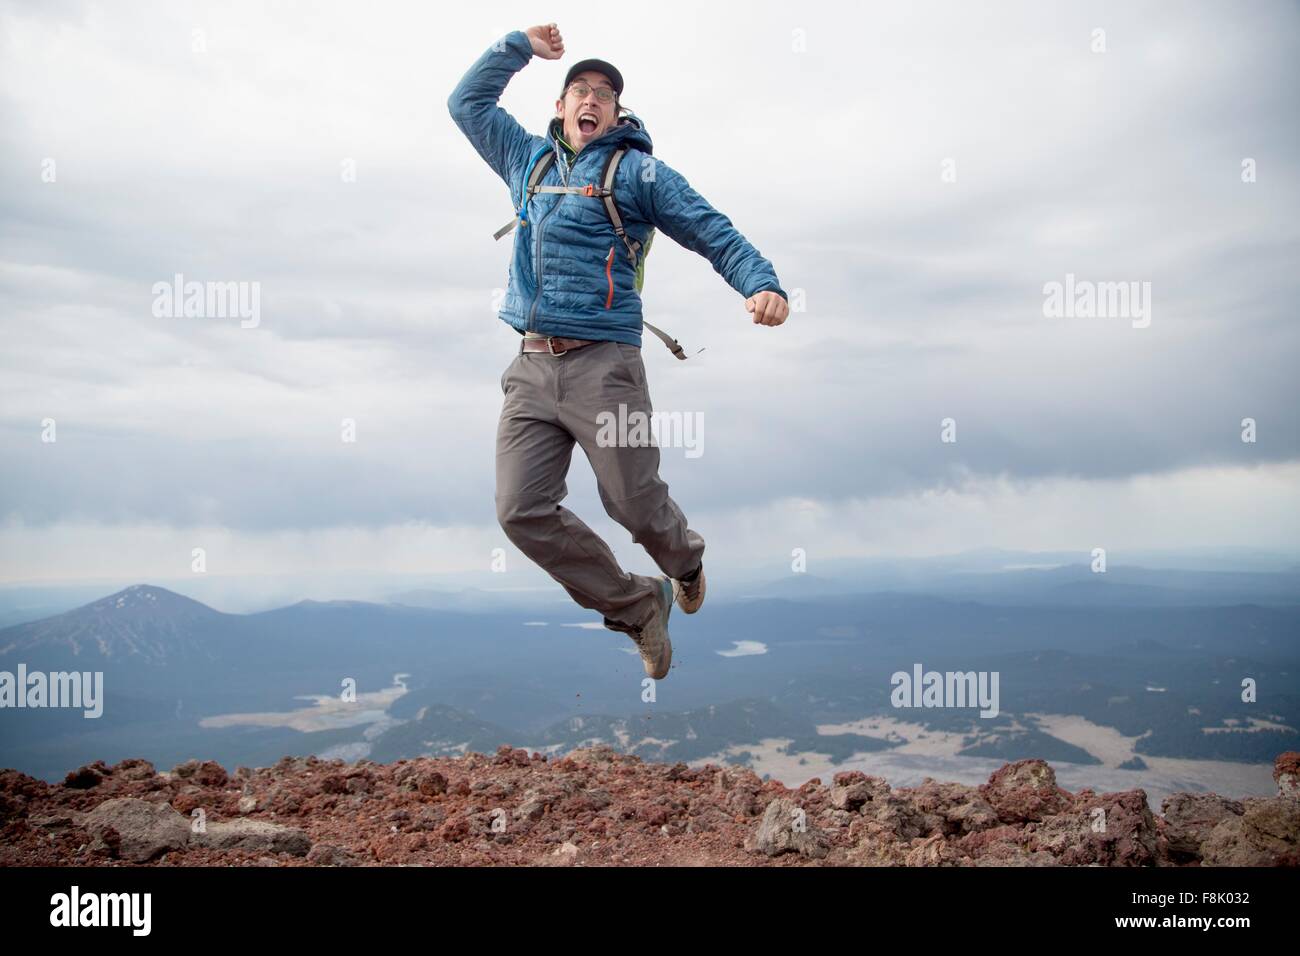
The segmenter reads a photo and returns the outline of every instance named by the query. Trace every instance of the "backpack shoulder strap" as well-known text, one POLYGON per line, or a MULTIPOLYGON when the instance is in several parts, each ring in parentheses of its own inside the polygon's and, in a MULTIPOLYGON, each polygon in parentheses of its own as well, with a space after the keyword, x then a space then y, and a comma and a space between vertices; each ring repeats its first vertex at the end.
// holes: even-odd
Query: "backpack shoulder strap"
POLYGON ((534 195, 541 180, 554 162, 555 156, 553 150, 544 147, 533 159, 531 166, 531 170, 527 176, 526 185, 526 195, 530 197, 534 195))
POLYGON ((679 360, 684 360, 688 357, 680 343, 665 332, 659 329, 647 321, 643 319, 643 325, 652 331, 679 360))
POLYGON ((616 234, 625 244, 633 267, 638 268, 641 243, 627 235, 614 196, 614 184, 618 167, 628 148, 625 142, 612 149, 606 160, 601 178, 602 196, 606 210, 616 234))
MULTIPOLYGON (((626 246, 637 277, 636 284, 640 292, 644 276, 644 253, 648 252, 654 233, 652 229, 644 245, 626 234, 614 197, 614 186, 617 169, 628 147, 625 142, 610 152, 601 177, 602 197, 615 232, 626 246)), ((643 325, 659 338, 678 360, 684 360, 688 357, 679 341, 642 318, 643 325)))
POLYGON ((519 225, 527 225, 527 203, 538 190, 538 185, 555 160, 553 150, 548 146, 544 146, 534 153, 526 167, 525 176, 524 193, 515 216, 511 221, 494 233, 494 239, 498 240, 519 225))

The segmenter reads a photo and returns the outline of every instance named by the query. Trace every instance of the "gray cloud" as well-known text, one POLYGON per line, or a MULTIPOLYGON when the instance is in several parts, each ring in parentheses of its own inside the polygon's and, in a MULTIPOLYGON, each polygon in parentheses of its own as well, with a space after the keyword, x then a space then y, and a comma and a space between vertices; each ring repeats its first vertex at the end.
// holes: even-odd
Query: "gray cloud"
MULTIPOLYGON (((1296 129, 1300 16, 1292 4, 1150 6, 1002 4, 988 10, 954 2, 910 7, 761 3, 740 23, 730 13, 684 3, 648 24, 636 11, 612 11, 596 25, 560 22, 572 56, 603 55, 619 63, 660 155, 738 225, 808 303, 779 330, 753 327, 738 296, 698 256, 661 239, 647 261, 646 316, 700 354, 679 364, 649 335, 644 354, 656 407, 704 414, 706 453, 697 461, 665 448, 665 473, 687 514, 718 514, 799 497, 827 506, 959 487, 971 477, 1111 481, 1214 466, 1274 466, 1300 458, 1295 376, 1300 133, 1296 129), (1092 281, 1150 281, 1153 323, 1043 317, 1043 285, 1071 274, 1092 281), (1258 444, 1238 440, 1245 416, 1259 420, 1258 444), (940 420, 957 419, 957 445, 939 442, 940 420), (1239 181, 1243 157, 1258 161, 1258 183, 1239 181), (1107 53, 1089 52, 1093 28, 1106 29, 1107 53), (807 52, 791 52, 794 29, 806 30, 807 52), (957 182, 939 178, 946 158, 956 160, 957 182)), ((510 253, 490 233, 510 216, 508 193, 446 116, 445 97, 491 40, 529 22, 523 7, 475 13, 290 4, 234 7, 71 3, 0 7, 8 48, 0 66, 0 307, 6 343, 0 412, 5 512, 32 524, 65 520, 222 524, 245 532, 418 522, 493 525, 492 454, 501 374, 519 340, 491 311, 510 253), (260 283, 262 322, 152 317, 150 287, 180 272, 190 279, 260 283), (59 422, 57 450, 38 441, 43 418, 59 422), (360 441, 340 443, 340 420, 357 418, 360 441), (45 158, 57 161, 58 182, 40 182, 45 158), (340 163, 355 160, 357 182, 340 181, 340 163), (193 29, 203 29, 208 52, 191 52, 193 29)), ((563 65, 534 60, 514 79, 502 103, 533 131, 543 130, 563 65)), ((597 502, 580 453, 570 479, 574 502, 597 502)))

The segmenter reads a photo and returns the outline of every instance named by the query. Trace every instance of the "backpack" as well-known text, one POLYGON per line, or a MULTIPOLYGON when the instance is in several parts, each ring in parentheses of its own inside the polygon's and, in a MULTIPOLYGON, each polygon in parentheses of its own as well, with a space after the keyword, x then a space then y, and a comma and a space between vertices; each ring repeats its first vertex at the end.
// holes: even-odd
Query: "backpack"
MULTIPOLYGON (((554 162, 555 156, 551 147, 544 147, 532 156, 526 171, 526 186, 524 199, 515 217, 493 235, 496 240, 509 233, 516 225, 527 225, 527 202, 537 193, 569 193, 601 198, 616 235, 623 241, 635 270, 635 288, 639 295, 643 287, 645 260, 654 237, 654 228, 650 230, 644 245, 626 234, 613 194, 613 186, 618 165, 629 147, 625 142, 615 147, 607 158, 600 178, 601 186, 562 186, 538 185, 554 162)), ((687 356, 682 346, 673 338, 643 319, 643 325, 652 331, 678 359, 685 360, 687 356)))

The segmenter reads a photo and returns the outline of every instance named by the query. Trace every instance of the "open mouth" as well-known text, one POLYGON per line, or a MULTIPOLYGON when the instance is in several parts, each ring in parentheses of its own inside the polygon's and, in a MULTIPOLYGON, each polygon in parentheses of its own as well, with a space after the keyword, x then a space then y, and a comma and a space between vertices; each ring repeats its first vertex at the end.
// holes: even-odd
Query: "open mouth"
POLYGON ((589 134, 595 131, 598 126, 598 121, 591 113, 583 113, 578 118, 578 125, 580 130, 585 134, 589 134))

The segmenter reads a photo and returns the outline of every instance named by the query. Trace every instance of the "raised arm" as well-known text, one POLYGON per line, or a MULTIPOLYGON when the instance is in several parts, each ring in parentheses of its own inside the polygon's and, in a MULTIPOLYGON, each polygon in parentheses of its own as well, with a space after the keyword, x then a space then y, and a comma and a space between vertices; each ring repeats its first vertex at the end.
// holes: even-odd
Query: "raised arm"
MULTIPOLYGON (((654 159, 653 178, 643 176, 639 171, 636 177, 642 208, 650 222, 676 242, 706 258, 729 285, 748 300, 759 296, 760 307, 766 305, 769 297, 759 295, 765 291, 773 293, 788 301, 788 296, 780 286, 773 266, 735 227, 729 218, 710 205, 679 173, 660 160, 654 159)), ((785 303, 777 304, 784 320, 785 303)))
POLYGON ((496 105, 510 79, 529 62, 535 52, 548 58, 557 58, 563 53, 563 43, 553 23, 524 30, 513 31, 494 44, 473 64, 450 95, 447 105, 453 120, 481 156, 507 184, 511 185, 526 159, 522 158, 532 137, 506 110, 496 105))

